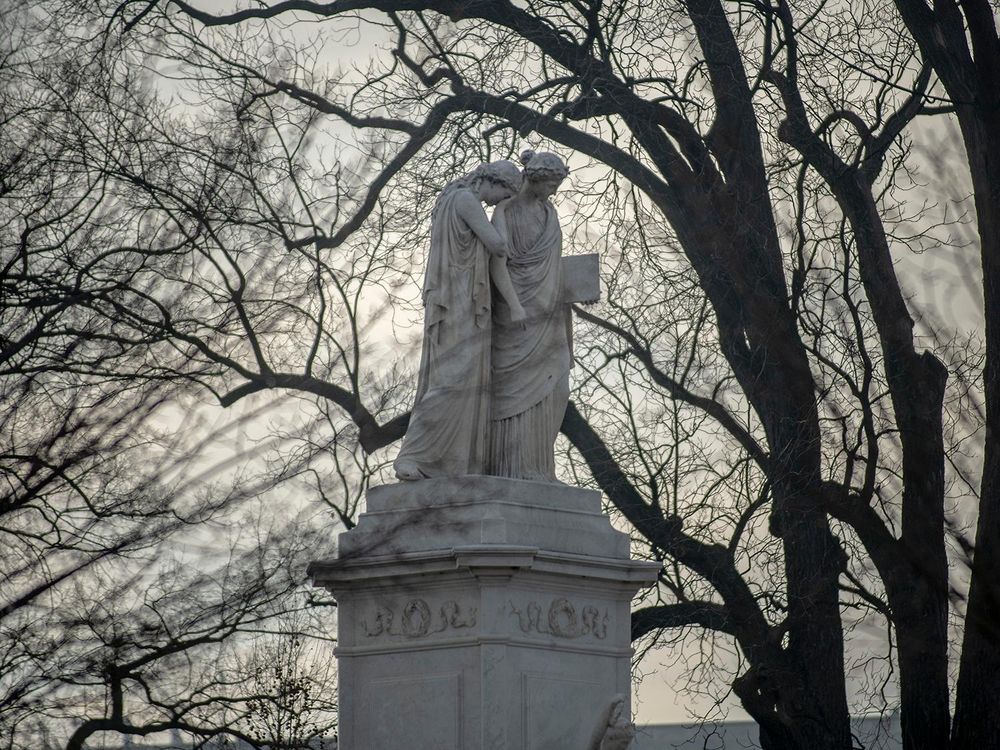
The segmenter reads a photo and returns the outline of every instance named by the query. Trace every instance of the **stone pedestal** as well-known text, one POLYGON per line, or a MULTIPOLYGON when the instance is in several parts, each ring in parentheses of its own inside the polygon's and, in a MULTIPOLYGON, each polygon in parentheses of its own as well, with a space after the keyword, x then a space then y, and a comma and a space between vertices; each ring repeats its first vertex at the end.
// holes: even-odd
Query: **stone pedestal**
POLYGON ((314 563, 310 569, 315 585, 329 589, 339 602, 340 743, 343 750, 586 750, 601 715, 616 694, 630 694, 630 600, 638 589, 655 581, 659 565, 629 560, 627 536, 614 530, 600 510, 600 493, 559 485, 479 476, 428 480, 378 487, 368 491, 368 508, 355 528, 339 537, 338 559, 314 563))

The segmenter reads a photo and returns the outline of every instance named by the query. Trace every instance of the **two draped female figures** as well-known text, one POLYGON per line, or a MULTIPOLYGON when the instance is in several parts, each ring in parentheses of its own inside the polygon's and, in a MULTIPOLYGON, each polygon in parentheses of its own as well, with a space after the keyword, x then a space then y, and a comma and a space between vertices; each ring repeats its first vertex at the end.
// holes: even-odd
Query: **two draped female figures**
POLYGON ((562 237, 556 211, 549 200, 569 172, 557 154, 527 152, 522 155, 523 173, 509 160, 486 164, 444 187, 432 213, 431 241, 423 293, 425 311, 423 344, 417 394, 408 429, 394 467, 400 480, 479 474, 555 482, 554 444, 568 401, 571 360, 569 307, 562 297, 562 237), (482 203, 496 206, 491 221, 487 219, 482 203))

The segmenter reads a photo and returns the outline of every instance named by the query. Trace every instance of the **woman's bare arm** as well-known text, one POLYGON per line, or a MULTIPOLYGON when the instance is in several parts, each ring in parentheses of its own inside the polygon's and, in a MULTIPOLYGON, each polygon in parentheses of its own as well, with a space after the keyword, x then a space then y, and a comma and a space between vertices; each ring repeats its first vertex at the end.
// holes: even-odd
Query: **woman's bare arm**
POLYGON ((456 205, 459 215, 482 242, 490 253, 490 275, 498 291, 509 307, 511 321, 523 321, 526 314, 518 298, 510 278, 506 263, 508 244, 506 238, 490 223, 478 199, 470 192, 457 197, 456 205))
POLYGON ((508 248, 506 240, 489 221, 479 200, 474 194, 468 191, 463 191, 456 198, 455 206, 460 216, 486 248, 491 255, 498 256, 506 256, 508 248))

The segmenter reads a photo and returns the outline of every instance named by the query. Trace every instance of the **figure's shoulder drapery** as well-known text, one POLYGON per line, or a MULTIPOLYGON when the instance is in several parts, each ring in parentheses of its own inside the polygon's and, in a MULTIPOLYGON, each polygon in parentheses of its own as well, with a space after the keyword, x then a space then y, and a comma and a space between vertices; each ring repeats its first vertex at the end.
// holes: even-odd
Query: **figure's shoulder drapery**
POLYGON ((488 269, 488 258, 481 243, 460 215, 458 204, 461 196, 470 194, 466 188, 459 187, 445 190, 437 200, 432 215, 431 238, 423 288, 423 300, 425 308, 425 329, 430 330, 448 314, 449 308, 454 306, 453 296, 460 291, 454 288, 459 271, 471 272, 473 311, 476 327, 482 329, 490 326, 490 295, 488 269))

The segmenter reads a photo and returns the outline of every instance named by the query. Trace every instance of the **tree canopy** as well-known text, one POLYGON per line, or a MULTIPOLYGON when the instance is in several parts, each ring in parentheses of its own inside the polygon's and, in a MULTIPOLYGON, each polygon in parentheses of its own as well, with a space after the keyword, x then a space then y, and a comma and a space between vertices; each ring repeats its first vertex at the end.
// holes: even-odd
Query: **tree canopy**
POLYGON ((297 1, 220 6, 178 0, 75 4, 49 0, 2 16, 12 32, 3 62, 4 142, 2 153, 4 422, 4 598, 0 618, 11 666, 0 680, 14 747, 34 747, 30 714, 40 706, 62 717, 81 748, 89 730, 144 734, 173 726, 203 738, 231 732, 255 741, 226 711, 250 711, 254 701, 224 690, 223 671, 169 672, 170 701, 148 687, 164 659, 204 646, 184 639, 203 619, 207 642, 235 642, 290 602, 308 543, 352 522, 367 483, 384 480, 411 401, 419 280, 433 199, 445 183, 484 160, 513 157, 526 144, 554 148, 569 159, 573 174, 557 201, 569 248, 602 252, 603 303, 576 311, 574 397, 563 424, 563 477, 599 489, 633 534, 634 552, 663 562, 659 585, 636 604, 632 636, 641 649, 703 643, 694 685, 723 699, 730 690, 759 725, 764 748, 850 748, 850 714, 900 709, 905 747, 1000 747, 991 707, 1000 695, 997 365, 1000 348, 996 260, 1000 249, 1000 58, 995 6, 986 1, 823 3, 445 0, 297 1), (182 590, 158 557, 179 538, 207 534, 252 496, 258 530, 270 502, 303 509, 306 529, 267 522, 296 552, 261 532, 222 565, 217 587, 152 626, 136 591, 153 574, 170 579, 169 598, 182 590), (176 420, 176 414, 230 414, 257 435, 256 411, 277 403, 267 445, 213 482, 178 482, 171 466, 199 466, 198 451, 218 455, 220 441, 176 420), (100 635, 91 650, 60 644, 58 665, 41 665, 31 638, 58 639, 70 624, 32 625, 81 598, 131 606, 95 623, 93 614, 72 620, 100 635), (955 297, 983 295, 976 328, 963 330, 916 290, 915 267, 940 261, 953 270, 955 297), (858 636, 870 628, 885 634, 877 659, 856 658, 858 636), (950 133, 962 144, 950 152, 920 146, 950 133), (107 632, 129 628, 128 647, 107 632), (933 200, 957 190, 970 200, 933 200))

